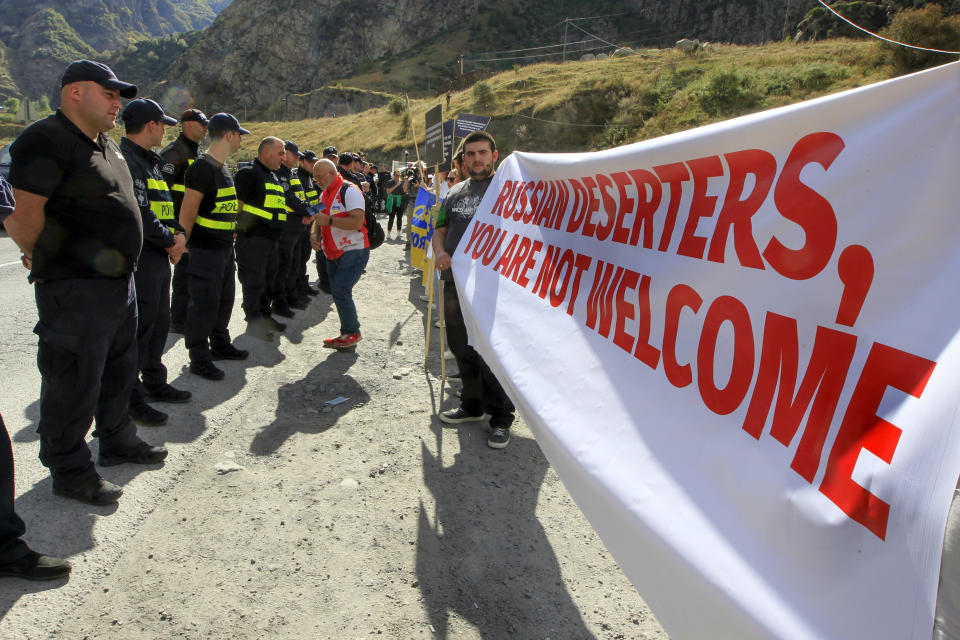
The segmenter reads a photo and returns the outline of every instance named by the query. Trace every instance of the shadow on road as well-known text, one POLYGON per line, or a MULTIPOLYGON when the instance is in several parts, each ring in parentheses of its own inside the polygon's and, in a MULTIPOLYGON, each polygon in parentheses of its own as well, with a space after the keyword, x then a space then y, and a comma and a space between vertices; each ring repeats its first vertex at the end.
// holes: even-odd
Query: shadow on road
POLYGON ((355 405, 369 401, 370 397, 360 384, 346 373, 358 358, 355 350, 342 351, 331 350, 327 358, 312 369, 301 380, 281 386, 278 390, 278 404, 275 419, 255 436, 250 446, 250 453, 261 456, 275 453, 292 434, 297 433, 319 434, 333 427, 341 417, 355 405), (349 400, 334 406, 326 406, 324 402, 341 396, 349 400))
POLYGON ((514 436, 506 450, 493 452, 486 445, 486 427, 474 423, 456 429, 460 447, 451 466, 444 467, 439 457, 434 457, 425 444, 422 448, 424 479, 437 504, 433 523, 422 505, 419 518, 416 569, 425 608, 438 638, 455 638, 455 632, 448 627, 451 612, 475 626, 482 638, 495 639, 509 637, 587 640, 593 638, 564 586, 559 564, 535 512, 539 491, 549 465, 533 439, 514 436))

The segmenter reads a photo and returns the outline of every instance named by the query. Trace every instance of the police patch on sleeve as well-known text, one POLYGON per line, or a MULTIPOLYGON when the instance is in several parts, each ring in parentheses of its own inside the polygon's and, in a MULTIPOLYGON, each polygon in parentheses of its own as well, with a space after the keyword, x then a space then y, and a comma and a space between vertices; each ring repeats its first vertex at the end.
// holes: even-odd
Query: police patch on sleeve
POLYGON ((167 174, 172 176, 175 172, 175 166, 171 163, 165 163, 161 169, 163 173, 167 174))
POLYGON ((145 207, 149 206, 149 199, 147 193, 147 184, 140 178, 134 178, 134 190, 139 206, 145 207))

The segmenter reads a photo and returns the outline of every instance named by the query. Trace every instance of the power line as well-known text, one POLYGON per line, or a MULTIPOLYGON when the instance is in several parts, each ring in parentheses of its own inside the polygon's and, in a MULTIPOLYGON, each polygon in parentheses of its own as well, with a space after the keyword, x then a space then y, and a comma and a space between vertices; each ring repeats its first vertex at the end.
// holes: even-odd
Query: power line
POLYGON ((858 25, 840 14, 821 0, 817 0, 820 4, 836 16, 853 27, 871 36, 884 41, 894 44, 913 49, 931 52, 955 55, 960 55, 960 51, 949 51, 912 45, 881 36, 866 29, 858 25))
MULTIPOLYGON (((558 44, 547 45, 518 49, 487 52, 480 52, 473 55, 495 55, 501 53, 513 53, 518 52, 561 47, 565 46, 563 42, 558 44)), ((590 42, 593 40, 584 40, 576 42, 566 43, 567 46, 582 43, 590 42)), ((471 58, 464 58, 468 60, 471 58)))
MULTIPOLYGON (((540 47, 532 47, 524 49, 510 50, 499 52, 489 52, 490 54, 514 52, 564 47, 565 46, 569 47, 582 44, 590 43, 596 40, 605 41, 596 37, 590 34, 592 38, 563 44, 547 45, 540 47)), ((524 56, 497 58, 470 58, 464 57, 464 61, 469 62, 478 62, 504 60, 510 60, 541 57, 549 55, 562 55, 562 51, 553 53, 536 53, 524 56)), ((666 33, 657 28, 646 28, 619 34, 623 37, 640 34, 647 35, 654 34, 673 37, 677 35, 677 32, 670 33, 666 33)), ((609 43, 603 46, 597 46, 585 49, 579 49, 580 52, 610 47, 618 47, 622 46, 609 43)), ((479 53, 475 55, 483 55, 485 54, 479 53)))
POLYGON ((611 17, 615 17, 640 13, 640 11, 630 11, 618 13, 595 16, 584 17, 578 18, 570 18, 567 20, 571 21, 589 20, 611 17))
POLYGON ((605 40, 595 35, 588 32, 575 24, 570 24, 575 28, 581 31, 587 35, 592 37, 611 46, 620 48, 620 46, 605 40))
POLYGON ((582 127, 596 127, 603 128, 614 125, 602 124, 590 124, 572 123, 557 121, 547 120, 517 113, 516 116, 527 119, 551 124, 582 127))
MULTIPOLYGON (((493 61, 505 61, 522 59, 537 58, 549 56, 563 55, 565 52, 552 52, 550 53, 546 53, 534 54, 526 56, 507 57, 499 58, 476 59, 472 60, 466 58, 464 62, 472 62, 470 63, 493 61)), ((592 47, 580 49, 576 53, 582 53, 600 49, 606 49, 610 48, 610 45, 597 45, 592 47)), ((617 45, 613 45, 612 46, 617 47, 617 45)))
MULTIPOLYGON (((516 49, 496 51, 478 52, 472 55, 480 56, 485 55, 495 55, 501 53, 511 53, 548 48, 560 47, 564 46, 564 43, 557 44, 531 47, 516 49)), ((564 21, 570 22, 599 19, 603 18, 625 16, 640 13, 640 11, 630 11, 617 13, 575 18, 569 18, 564 21)), ((549 27, 541 29, 541 31, 547 31, 565 22, 561 21, 549 27)), ((567 46, 577 44, 578 42, 566 43, 567 46)), ((592 38, 597 39, 595 35, 589 34, 592 38)), ((588 42, 585 40, 580 42, 588 42)))

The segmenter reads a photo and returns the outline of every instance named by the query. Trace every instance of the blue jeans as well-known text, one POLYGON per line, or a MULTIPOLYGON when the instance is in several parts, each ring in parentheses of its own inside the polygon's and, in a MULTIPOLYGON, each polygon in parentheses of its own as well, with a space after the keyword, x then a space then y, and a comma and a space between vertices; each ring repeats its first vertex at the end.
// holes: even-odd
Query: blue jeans
POLYGON ((326 259, 326 266, 330 281, 331 294, 339 315, 341 324, 340 333, 351 334, 360 333, 360 324, 355 304, 352 295, 352 289, 359 280, 369 259, 370 249, 362 249, 345 251, 341 257, 335 260, 326 259))

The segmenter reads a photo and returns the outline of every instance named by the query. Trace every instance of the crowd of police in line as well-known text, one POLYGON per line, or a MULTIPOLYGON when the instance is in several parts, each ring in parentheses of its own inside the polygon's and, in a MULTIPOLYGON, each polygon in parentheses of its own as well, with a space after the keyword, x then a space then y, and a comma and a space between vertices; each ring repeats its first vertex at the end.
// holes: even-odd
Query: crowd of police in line
MULTIPOLYGON (((420 169, 395 173, 366 163, 362 153, 338 153, 335 147, 324 148, 322 157, 271 135, 260 141, 255 159, 230 170, 224 163, 249 133, 232 114, 187 109, 177 122, 156 101, 136 97, 138 87, 119 80, 108 66, 83 59, 69 64, 60 81, 61 106, 56 113, 28 127, 11 146, 11 205, 5 209, 4 227, 20 248, 35 292, 38 315, 38 365, 42 380, 40 400, 40 460, 51 472, 54 494, 95 505, 116 503, 123 489, 99 476, 85 439, 95 419, 100 467, 126 463, 153 465, 165 460, 167 448, 149 444, 138 436, 136 423, 160 426, 169 418, 149 402, 189 403, 191 392, 170 386, 162 357, 169 332, 183 333, 192 373, 214 382, 226 376, 215 360, 246 360, 250 353, 234 346, 228 328, 239 279, 248 335, 273 342, 286 326, 274 317, 291 318, 323 290, 331 295, 340 319, 340 335, 324 340, 325 348, 352 349, 362 337, 352 290, 366 268, 370 247, 365 217, 370 210, 388 213, 388 235, 396 222, 400 239, 403 212, 411 207, 422 182, 433 188, 432 177, 420 169), (180 124, 180 135, 158 154, 167 127, 180 124), (119 145, 106 135, 120 118, 126 131, 119 145), (316 256, 319 288, 311 286, 307 265, 316 256)), ((447 424, 481 420, 492 414, 490 447, 506 447, 513 407, 477 354, 470 349, 457 307, 445 295, 450 339, 464 381, 462 406, 439 415, 447 424)), ((69 574, 69 562, 32 551, 23 541, 24 522, 15 514, 12 447, 0 416, 0 575, 45 580, 69 574)), ((434 241, 440 270, 448 269, 454 246, 442 241, 449 223, 458 241, 492 175, 497 152, 491 136, 461 147, 456 166, 436 189, 441 198, 452 184, 469 177, 471 201, 450 216, 441 208, 438 220, 441 242, 434 241), (490 148, 476 173, 465 166, 477 146, 490 148)))

